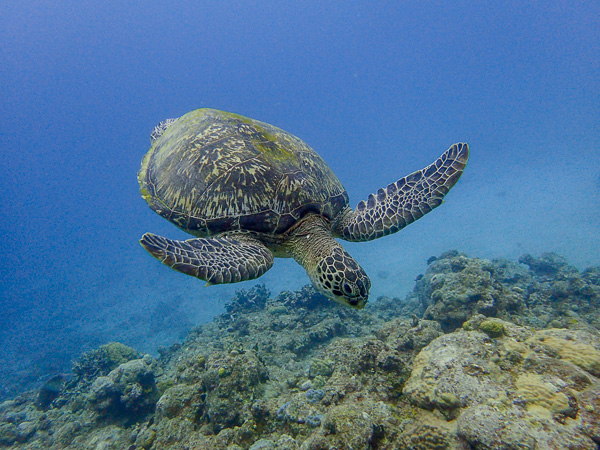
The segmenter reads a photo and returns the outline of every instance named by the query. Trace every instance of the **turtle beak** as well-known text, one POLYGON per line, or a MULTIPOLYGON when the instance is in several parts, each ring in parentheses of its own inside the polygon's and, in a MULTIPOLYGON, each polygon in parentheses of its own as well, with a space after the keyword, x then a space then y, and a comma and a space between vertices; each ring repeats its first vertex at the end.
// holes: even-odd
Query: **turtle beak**
POLYGON ((330 293, 325 293, 326 296, 337 303, 345 305, 357 310, 362 310, 366 305, 369 297, 350 297, 352 298, 341 296, 336 296, 330 293))

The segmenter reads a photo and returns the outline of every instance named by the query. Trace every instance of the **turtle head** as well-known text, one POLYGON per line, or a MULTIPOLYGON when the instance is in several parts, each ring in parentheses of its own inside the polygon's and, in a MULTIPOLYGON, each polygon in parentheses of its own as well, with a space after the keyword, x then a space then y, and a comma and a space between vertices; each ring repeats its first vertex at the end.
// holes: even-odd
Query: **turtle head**
POLYGON ((299 223, 290 234, 287 241, 287 250, 306 271, 315 288, 329 298, 337 302, 360 310, 366 305, 371 285, 369 277, 359 264, 344 249, 332 236, 329 222, 320 215, 310 215, 299 223))
POLYGON ((370 279, 366 273, 352 257, 340 246, 336 246, 331 249, 331 253, 320 260, 313 271, 308 272, 310 278, 316 288, 325 295, 331 299, 339 303, 344 304, 356 309, 361 309, 366 305, 371 285, 370 279))

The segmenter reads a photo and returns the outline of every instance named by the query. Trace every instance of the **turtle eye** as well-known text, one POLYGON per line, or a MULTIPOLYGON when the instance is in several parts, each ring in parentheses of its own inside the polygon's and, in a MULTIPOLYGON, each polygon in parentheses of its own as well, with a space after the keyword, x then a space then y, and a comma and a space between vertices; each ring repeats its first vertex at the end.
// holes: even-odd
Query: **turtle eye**
POLYGON ((346 282, 344 282, 342 286, 343 289, 346 295, 351 296, 353 296, 353 290, 351 286, 346 282))

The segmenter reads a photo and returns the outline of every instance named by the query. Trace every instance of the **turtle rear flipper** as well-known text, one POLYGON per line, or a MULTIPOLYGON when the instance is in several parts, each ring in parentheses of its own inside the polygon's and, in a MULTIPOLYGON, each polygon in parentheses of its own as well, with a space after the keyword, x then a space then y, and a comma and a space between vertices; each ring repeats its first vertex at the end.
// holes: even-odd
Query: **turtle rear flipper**
POLYGON ((400 179, 374 194, 369 195, 368 200, 359 202, 355 211, 348 208, 341 214, 334 224, 334 232, 343 239, 350 241, 368 241, 394 233, 423 216, 441 204, 445 196, 458 180, 467 164, 469 153, 468 143, 459 143, 452 146, 433 163, 425 168, 400 179))
POLYGON ((239 238, 231 236, 208 238, 199 238, 182 241, 173 240, 150 233, 145 233, 140 241, 141 245, 153 256, 166 265, 182 273, 207 281, 207 285, 215 284, 232 283, 258 278, 271 268, 274 260, 271 252, 258 240, 245 236, 239 238))

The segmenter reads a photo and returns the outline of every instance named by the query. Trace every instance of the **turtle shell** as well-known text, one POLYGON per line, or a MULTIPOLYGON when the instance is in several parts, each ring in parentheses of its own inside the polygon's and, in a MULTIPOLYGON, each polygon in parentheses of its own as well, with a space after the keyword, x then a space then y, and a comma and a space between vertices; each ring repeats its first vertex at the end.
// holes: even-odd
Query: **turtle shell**
POLYGON ((141 169, 138 174, 141 195, 154 211, 188 233, 202 237, 229 231, 243 230, 274 235, 283 233, 309 213, 319 214, 331 220, 348 204, 348 196, 341 183, 321 157, 300 139, 274 126, 238 115, 210 109, 199 109, 176 119, 152 144, 150 149, 143 159, 141 169))

